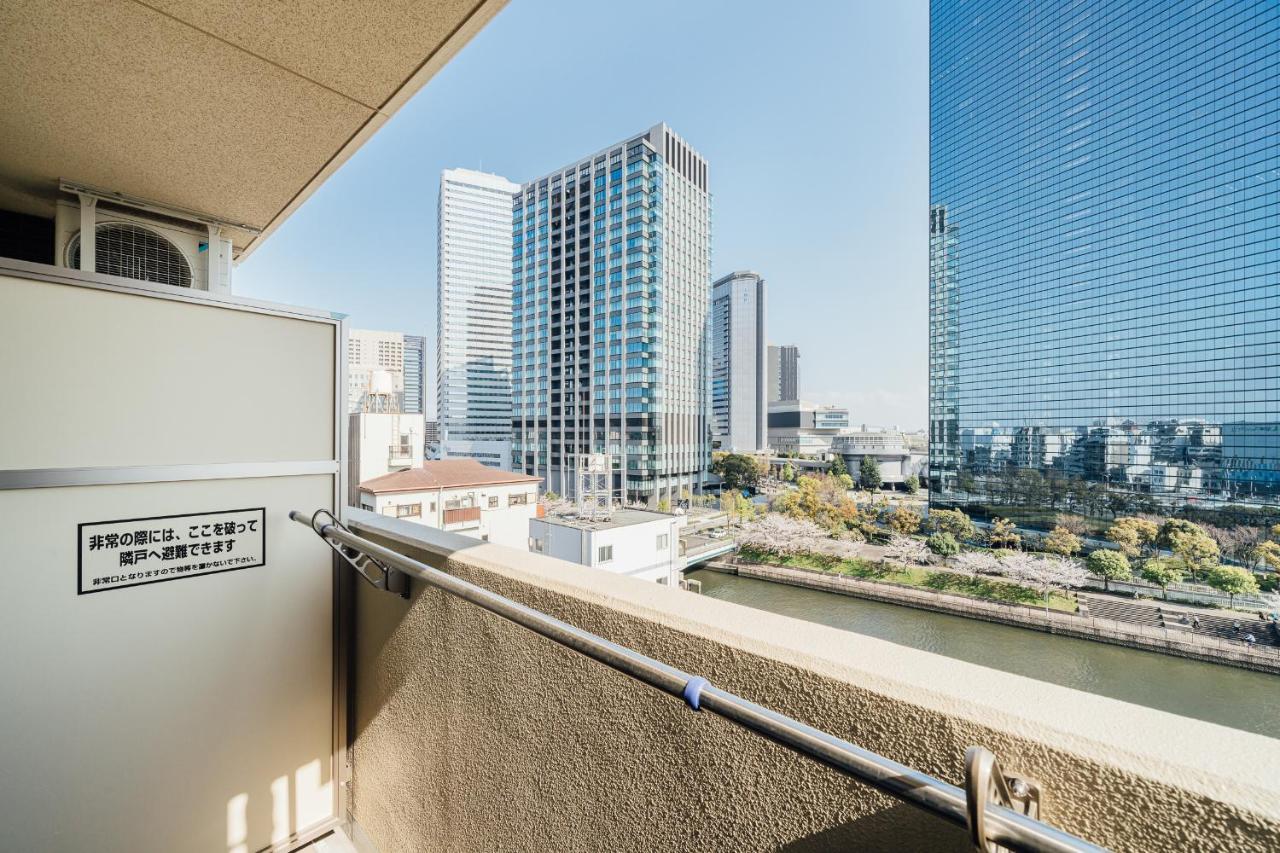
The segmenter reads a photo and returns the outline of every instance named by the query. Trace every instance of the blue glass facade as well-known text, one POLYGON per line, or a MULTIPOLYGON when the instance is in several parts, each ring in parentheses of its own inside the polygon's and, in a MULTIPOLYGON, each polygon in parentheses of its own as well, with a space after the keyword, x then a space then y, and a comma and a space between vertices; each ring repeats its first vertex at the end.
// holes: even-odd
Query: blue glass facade
POLYGON ((665 251, 668 229, 707 219, 705 163, 686 148, 681 166, 672 163, 677 140, 664 125, 523 185, 512 201, 513 469, 545 477, 548 490, 573 495, 579 463, 592 454, 608 455, 614 494, 634 500, 671 496, 700 484, 707 456, 706 421, 702 398, 685 401, 680 378, 701 366, 683 353, 689 337, 681 326, 689 301, 702 306, 700 329, 709 303, 709 277, 704 273, 694 282, 665 251), (695 190, 700 198, 696 204, 681 197, 695 190))
POLYGON ((1280 491, 1280 6, 1271 0, 1204 3, 1090 0, 1074 3, 936 0, 931 4, 930 363, 931 501, 987 515, 1007 515, 1029 525, 1051 523, 1056 511, 1099 518, 1135 512, 1199 514, 1222 523, 1275 520, 1280 491))

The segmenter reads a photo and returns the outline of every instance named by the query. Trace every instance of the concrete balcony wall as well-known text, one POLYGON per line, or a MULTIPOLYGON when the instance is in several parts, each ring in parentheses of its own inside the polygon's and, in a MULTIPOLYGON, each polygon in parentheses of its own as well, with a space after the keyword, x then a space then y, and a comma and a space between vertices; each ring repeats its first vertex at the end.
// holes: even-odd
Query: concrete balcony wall
MULTIPOLYGON (((968 850, 963 832, 706 713, 691 712, 684 704, 462 601, 415 582, 409 603, 361 585, 356 604, 353 817, 383 853, 426 850, 968 850)), ((964 747, 979 743, 996 751, 1004 766, 1043 781, 1049 822, 1116 850, 1273 850, 1280 846, 1280 793, 1274 784, 1280 745, 1274 740, 1046 684, 889 643, 359 512, 352 514, 359 532, 433 565, 694 673, 726 689, 953 783, 959 783, 964 747)))

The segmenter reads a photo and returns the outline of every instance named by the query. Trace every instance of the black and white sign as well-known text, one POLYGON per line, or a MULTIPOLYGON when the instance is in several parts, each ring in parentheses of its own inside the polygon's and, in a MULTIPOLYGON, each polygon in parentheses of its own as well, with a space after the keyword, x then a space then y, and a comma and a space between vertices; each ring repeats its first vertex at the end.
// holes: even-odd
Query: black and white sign
POLYGON ((254 508, 78 524, 78 595, 261 566, 265 565, 265 508, 254 508))

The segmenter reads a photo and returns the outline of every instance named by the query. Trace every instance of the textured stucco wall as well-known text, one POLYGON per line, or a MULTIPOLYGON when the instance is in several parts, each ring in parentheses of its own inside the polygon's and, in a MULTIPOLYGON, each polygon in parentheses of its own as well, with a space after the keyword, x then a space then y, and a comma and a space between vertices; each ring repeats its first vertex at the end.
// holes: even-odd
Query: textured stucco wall
MULTIPOLYGON (((692 713, 683 704, 457 599, 415 583, 410 603, 361 586, 356 611, 354 817, 382 852, 510 850, 965 850, 964 833, 706 713, 692 713)), ((1275 785, 1280 742, 995 671, 869 638, 491 545, 474 544, 448 559, 448 571, 711 680, 715 684, 929 773, 959 783, 964 747, 981 743, 997 752, 1003 764, 1045 782, 1049 821, 1117 850, 1273 850, 1280 846, 1280 794, 1275 785)), ((393 533, 382 541, 424 535, 390 519, 370 522, 393 533)), ((437 548, 407 548, 396 547, 431 564, 443 564, 437 548)))

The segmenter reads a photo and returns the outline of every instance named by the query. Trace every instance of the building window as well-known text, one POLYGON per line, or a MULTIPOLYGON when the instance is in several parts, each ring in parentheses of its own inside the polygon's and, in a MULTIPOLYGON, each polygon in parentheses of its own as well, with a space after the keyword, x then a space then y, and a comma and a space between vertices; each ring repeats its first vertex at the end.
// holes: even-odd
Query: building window
POLYGON ((490 496, 488 499, 488 508, 493 509, 499 507, 499 498, 496 496, 490 496))
POLYGON ((530 537, 529 542, 529 547, 531 551, 540 553, 544 551, 544 543, 543 539, 530 537))
POLYGON ((665 534, 659 534, 656 538, 656 547, 658 551, 663 551, 667 549, 669 545, 669 534, 663 533, 665 534))
POLYGON ((421 517, 421 503, 413 503, 415 504, 399 505, 396 506, 396 518, 416 518, 421 517))
POLYGON ((598 553, 597 562, 602 563, 611 561, 613 558, 613 545, 606 545, 598 547, 598 553))
POLYGON ((529 496, 526 494, 512 494, 508 496, 508 506, 527 505, 529 501, 529 496))

